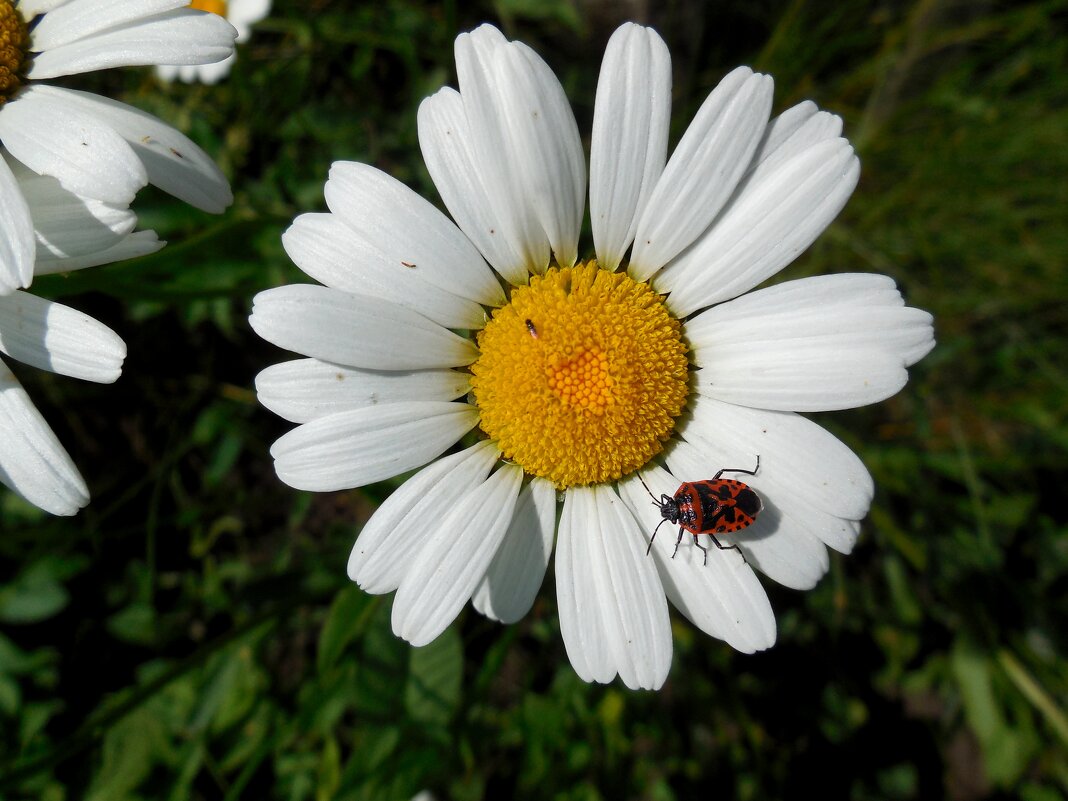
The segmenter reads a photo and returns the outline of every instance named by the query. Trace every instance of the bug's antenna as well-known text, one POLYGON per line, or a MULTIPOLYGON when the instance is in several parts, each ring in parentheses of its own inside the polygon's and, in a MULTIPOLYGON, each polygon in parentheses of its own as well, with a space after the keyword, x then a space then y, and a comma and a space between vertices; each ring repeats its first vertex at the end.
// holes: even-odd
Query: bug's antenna
MULTIPOLYGON (((651 491, 644 480, 639 473, 636 474, 643 486, 654 502, 658 506, 662 505, 657 501, 656 497, 651 491)), ((655 531, 654 534, 655 537, 655 531)))

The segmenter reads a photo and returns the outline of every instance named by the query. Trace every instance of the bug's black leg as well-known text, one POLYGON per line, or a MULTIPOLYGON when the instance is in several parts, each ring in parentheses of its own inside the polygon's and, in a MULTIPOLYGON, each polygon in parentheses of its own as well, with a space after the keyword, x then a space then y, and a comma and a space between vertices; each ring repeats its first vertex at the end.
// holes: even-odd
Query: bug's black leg
POLYGON ((723 545, 714 534, 709 533, 709 536, 718 549, 723 550, 737 550, 742 557, 744 562, 748 565, 748 562, 743 551, 740 549, 736 543, 728 546, 723 545))
POLYGON ((704 557, 703 564, 707 567, 707 562, 708 552, 706 548, 700 544, 697 534, 693 534, 694 545, 698 548, 703 551, 704 557))
POLYGON ((679 547, 680 547, 681 541, 684 535, 684 528, 680 527, 676 545, 671 558, 674 559, 679 547))
POLYGON ((716 473, 712 480, 718 480, 724 472, 740 473, 750 475, 754 475, 758 472, 760 463, 760 456, 757 454, 757 460, 756 467, 752 470, 726 468, 722 469, 716 473))
POLYGON ((649 556, 650 554, 652 545, 656 535, 660 527, 665 521, 661 520, 654 530, 654 532, 650 539, 647 549, 646 555, 649 556))

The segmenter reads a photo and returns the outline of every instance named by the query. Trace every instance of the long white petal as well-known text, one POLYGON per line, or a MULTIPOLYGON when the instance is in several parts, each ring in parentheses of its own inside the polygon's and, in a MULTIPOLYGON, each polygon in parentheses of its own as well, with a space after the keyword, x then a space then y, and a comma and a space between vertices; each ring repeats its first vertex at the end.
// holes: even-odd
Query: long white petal
POLYGON ((503 623, 514 623, 523 617, 532 607, 546 572, 553 544, 556 516, 556 490, 550 482, 540 478, 534 478, 520 496, 512 521, 495 556, 472 598, 473 606, 483 615, 503 623))
POLYGON ((89 493, 84 481, 67 453, 10 370, 0 361, 0 481, 34 505, 55 515, 72 515, 89 502, 89 493))
MULTIPOLYGON (((36 54, 28 74, 30 80, 39 80, 122 66, 145 66, 159 64, 195 64, 216 62, 232 54, 237 31, 218 15, 182 8, 117 25, 71 42, 36 54)), ((79 5, 93 6, 96 0, 76 0, 79 5)))
POLYGON ((636 520, 611 486, 597 485, 594 490, 600 525, 589 533, 591 540, 589 552, 594 562, 588 566, 605 612, 606 635, 615 660, 615 667, 624 683, 631 689, 659 689, 667 678, 672 659, 672 641, 666 597, 655 565, 645 556, 645 540, 636 520))
POLYGON ((292 226, 282 234, 283 245, 290 257, 305 273, 330 287, 358 295, 378 298, 411 309, 445 327, 466 328, 482 328, 486 319, 484 309, 475 301, 442 289, 424 280, 420 272, 420 262, 410 262, 389 256, 383 251, 370 245, 341 221, 336 213, 306 213, 297 217, 292 226))
POLYGON ((473 31, 458 35, 454 47, 458 81, 472 149, 474 167, 479 173, 492 216, 501 222, 498 226, 522 258, 525 267, 540 272, 549 261, 550 244, 516 167, 517 155, 511 147, 507 133, 503 95, 511 90, 497 60, 497 50, 514 47, 491 25, 483 25, 473 31))
POLYGON ((604 630, 604 611, 589 569, 592 558, 589 554, 594 529, 600 525, 592 489, 585 487, 573 487, 566 491, 559 526, 555 562, 555 573, 561 634, 569 660, 577 673, 584 681, 606 683, 611 681, 617 673, 604 630))
POLYGON ((438 459, 414 475, 388 497, 365 524, 351 551, 347 568, 349 578, 370 594, 381 594, 396 590, 412 564, 428 533, 448 510, 455 508, 473 489, 484 481, 501 454, 491 442, 485 440, 461 452, 438 459))
POLYGON ((522 43, 512 43, 494 50, 495 71, 501 77, 494 87, 498 97, 500 117, 511 152, 513 167, 519 174, 522 187, 549 241, 558 264, 571 267, 577 260, 586 180, 585 159, 578 127, 563 89, 550 67, 532 50, 522 43))
POLYGON ((310 358, 277 363, 261 371, 255 379, 257 398, 262 405, 282 417, 294 423, 303 423, 339 412, 401 401, 429 400, 434 401, 451 401, 470 391, 469 376, 453 370, 380 371, 347 367, 310 358))
POLYGON ((35 249, 33 225, 28 205, 16 179, 4 158, 0 154, 0 231, 4 232, 0 238, 0 296, 17 288, 29 286, 32 281, 35 249))
MULTIPOLYGON (((776 641, 776 621, 767 595, 756 576, 737 550, 724 550, 708 546, 707 564, 703 553, 692 545, 692 536, 686 534, 675 556, 676 527, 662 527, 653 542, 652 555, 668 598, 693 624, 709 635, 722 639, 739 651, 750 653, 768 648, 776 641)), ((645 488, 634 475, 620 484, 621 495, 640 524, 645 526, 647 538, 663 520, 645 488)), ((642 475, 650 490, 658 497, 662 494, 673 495, 681 482, 660 468, 653 466, 643 471, 642 475)))
POLYGON ((39 256, 35 268, 35 275, 40 275, 71 272, 77 270, 131 259, 155 253, 165 246, 166 242, 159 240, 155 232, 149 230, 131 233, 114 245, 103 250, 81 256, 54 259, 39 256))
POLYGON ((102 383, 112 383, 119 377, 126 350, 124 342, 114 331, 90 317, 69 307, 20 291, 0 297, 0 351, 23 363, 60 374, 102 383))
POLYGON ((399 181, 372 166, 351 162, 334 162, 324 192, 328 206, 365 244, 366 249, 386 261, 394 281, 403 283, 409 275, 447 292, 455 293, 487 306, 500 306, 506 301, 501 286, 474 246, 448 218, 422 197, 399 181))
POLYGON ((135 2, 128 0, 69 0, 43 16, 33 30, 31 43, 35 52, 43 52, 98 33, 112 27, 132 22, 171 10, 189 6, 188 0, 139 0, 135 2))
POLYGON ((807 343, 803 340, 770 342, 756 342, 737 346, 729 352, 724 349, 709 356, 697 377, 697 390, 703 394, 731 403, 773 410, 812 412, 853 408, 878 402, 894 395, 907 383, 907 371, 898 355, 873 348, 854 348, 831 342, 807 343))
POLYGON ((859 178, 859 162, 847 140, 838 138, 820 142, 781 164, 774 155, 756 169, 744 189, 707 234, 667 267, 655 280, 658 291, 671 292, 670 307, 677 316, 685 316, 698 309, 742 294, 788 265, 816 239, 844 207, 859 178))
POLYGON ((671 102, 671 63, 668 47, 654 30, 626 22, 615 31, 607 45, 598 81, 593 122, 590 161, 590 209, 593 237, 599 264, 608 271, 616 269, 633 240, 638 220, 666 162, 671 102))
POLYGON ((260 336, 281 347, 326 361, 367 369, 403 370, 460 366, 472 362, 477 356, 477 350, 470 340, 464 339, 413 311, 379 299, 345 293, 325 287, 297 284, 267 290, 255 295, 250 324, 260 336))
MULTIPOLYGON (((737 544, 750 564, 777 582, 795 589, 808 589, 814 586, 830 567, 826 546, 798 519, 785 514, 777 505, 775 494, 764 490, 759 473, 752 477, 746 476, 744 481, 760 495, 764 507, 754 523, 745 529, 720 539, 724 545, 737 544)), ((668 452, 666 457, 671 473, 682 481, 709 480, 720 468, 736 466, 723 463, 724 455, 715 443, 703 443, 701 449, 688 442, 680 441, 668 452)))
POLYGON ((876 349, 896 354, 906 366, 912 365, 929 352, 934 345, 932 316, 924 311, 906 306, 892 280, 885 276, 858 274, 839 274, 800 279, 753 292, 704 312, 686 323, 686 332, 695 363, 702 366, 719 351, 749 342, 800 341, 810 345, 822 343, 831 349, 843 347, 876 349))
POLYGON ((753 73, 749 68, 739 67, 726 76, 707 98, 670 158, 638 222, 629 272, 635 280, 646 280, 671 259, 693 243, 709 225, 730 197, 739 181, 748 168, 768 122, 773 92, 772 80, 769 76, 753 73))
POLYGON ((0 110, 0 139, 12 155, 36 173, 56 177, 64 187, 80 195, 119 205, 128 205, 138 190, 148 182, 148 176, 144 166, 128 143, 108 124, 93 115, 66 103, 54 88, 33 85, 28 87, 0 110))
POLYGON ((83 256, 112 247, 133 230, 137 221, 136 215, 126 206, 115 205, 80 196, 66 189, 54 177, 38 175, 16 161, 10 165, 31 211, 36 240, 36 259, 59 259, 71 256, 83 256))
POLYGON ((152 115, 123 103, 91 93, 49 86, 39 86, 34 90, 53 99, 64 108, 76 109, 107 126, 125 140, 143 165, 148 181, 162 190, 199 209, 212 213, 221 213, 232 203, 233 198, 227 179, 211 158, 187 136, 152 115))
POLYGON ((523 285, 528 279, 528 262, 511 226, 506 224, 506 217, 489 196, 482 171, 478 167, 478 144, 471 133, 463 102, 458 92, 448 87, 423 100, 418 111, 418 133, 421 150, 428 170, 442 199, 456 223, 495 270, 513 285, 523 285))
POLYGON ((298 489, 325 491, 357 487, 383 480, 426 463, 439 455, 478 423, 478 409, 467 404, 436 401, 406 401, 342 412, 304 424, 280 437, 271 448, 277 474, 282 481, 298 489))
POLYGON ((509 526, 520 490, 523 472, 518 466, 503 465, 488 479, 469 493, 432 528, 397 591, 392 610, 392 625, 394 633, 417 646, 428 644, 443 632, 456 617, 481 581, 509 526))

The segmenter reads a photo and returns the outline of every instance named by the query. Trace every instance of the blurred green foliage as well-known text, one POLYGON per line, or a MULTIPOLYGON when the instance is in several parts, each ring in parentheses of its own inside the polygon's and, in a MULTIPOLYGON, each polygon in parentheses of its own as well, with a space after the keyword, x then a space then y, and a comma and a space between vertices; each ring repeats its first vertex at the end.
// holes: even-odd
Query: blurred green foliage
POLYGON ((137 200, 143 223, 171 242, 159 255, 37 282, 35 289, 92 313, 121 333, 131 348, 124 375, 114 387, 96 387, 21 369, 20 376, 87 476, 94 502, 76 519, 51 519, 7 493, 0 503, 0 799, 131 801, 135 799, 407 799, 427 787, 441 799, 685 799, 707 793, 732 798, 954 799, 1007 798, 1047 801, 1068 796, 1068 542, 1062 492, 1068 469, 1066 210, 1068 206, 1068 3, 940 0, 605 3, 594 0, 499 0, 494 4, 277 0, 226 82, 216 87, 161 86, 148 70, 93 75, 89 83, 189 130, 232 176, 237 202, 217 219, 147 191, 137 200), (487 19, 534 46, 557 71, 587 132, 603 43, 627 15, 657 26, 673 51, 675 138, 721 75, 740 62, 774 74, 777 110, 806 97, 841 115, 863 161, 863 181, 842 217, 784 277, 832 271, 878 271, 895 277, 909 302, 936 315, 939 345, 891 402, 818 418, 862 455, 877 481, 876 501, 857 549, 807 595, 768 586, 779 620, 779 644, 766 654, 744 656, 676 621, 673 675, 659 694, 584 684, 570 669, 560 639, 551 574, 532 613, 517 626, 499 627, 468 611, 434 644, 416 651, 390 634, 388 601, 348 585, 343 566, 354 535, 395 483, 317 496, 293 492, 274 478, 267 447, 288 426, 256 406, 251 378, 280 355, 252 334, 245 321, 252 293, 303 278, 283 253, 278 236, 296 214, 323 208, 322 185, 334 159, 370 161, 436 200, 418 151, 414 117, 420 99, 454 78, 451 47, 455 34, 487 19))

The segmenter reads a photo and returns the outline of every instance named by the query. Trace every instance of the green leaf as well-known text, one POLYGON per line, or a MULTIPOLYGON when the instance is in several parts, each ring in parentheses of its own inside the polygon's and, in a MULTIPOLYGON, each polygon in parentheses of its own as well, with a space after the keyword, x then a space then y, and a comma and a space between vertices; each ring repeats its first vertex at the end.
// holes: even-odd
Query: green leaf
POLYGON ((69 594, 58 579, 54 560, 43 560, 35 563, 25 570, 10 584, 0 590, 0 621, 10 623, 35 623, 52 617, 64 609, 69 602, 69 594))
POLYGON ((149 645, 154 642, 158 631, 156 614, 152 605, 141 601, 135 601, 114 614, 107 620, 107 627, 110 633, 117 638, 126 642, 142 645, 149 645))
POLYGON ((321 674, 334 665, 348 644, 365 628, 374 605, 374 599, 354 584, 347 587, 337 594, 324 622, 320 635, 316 666, 321 674))

